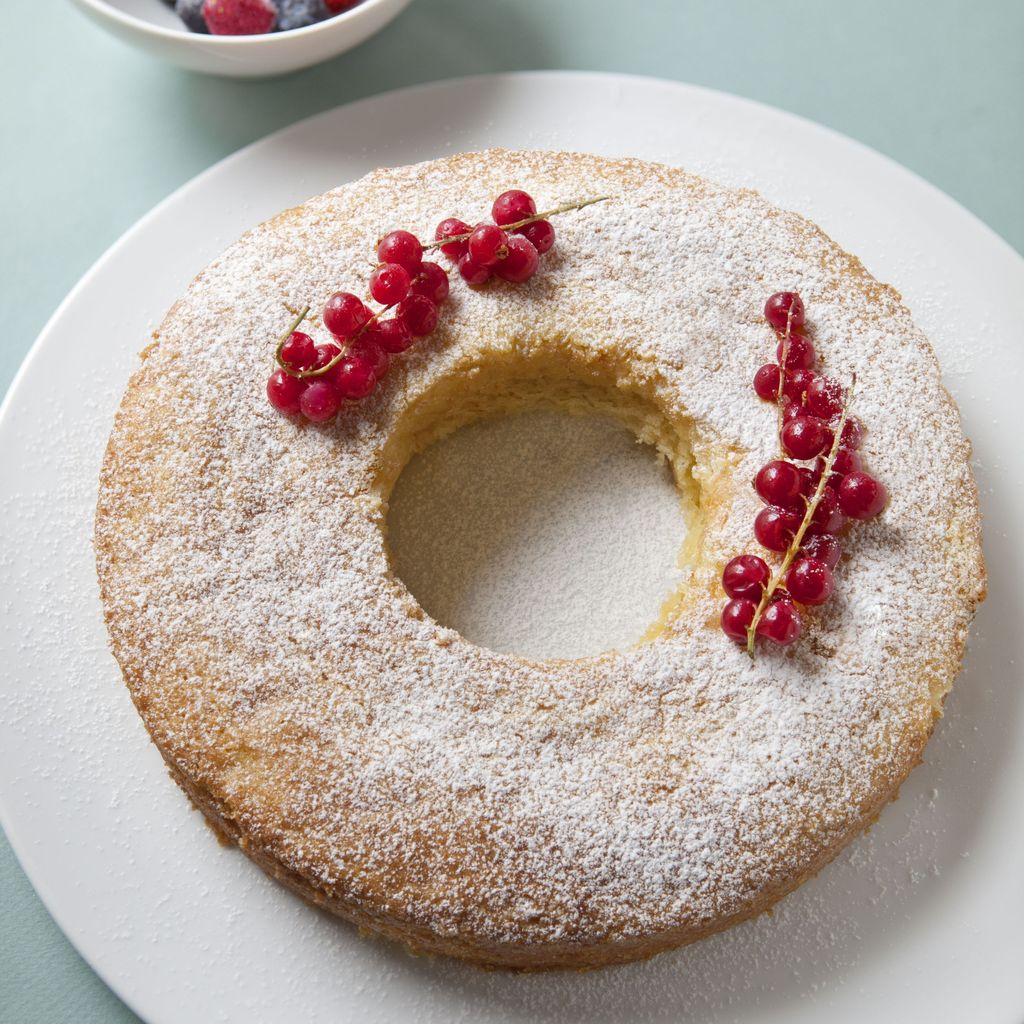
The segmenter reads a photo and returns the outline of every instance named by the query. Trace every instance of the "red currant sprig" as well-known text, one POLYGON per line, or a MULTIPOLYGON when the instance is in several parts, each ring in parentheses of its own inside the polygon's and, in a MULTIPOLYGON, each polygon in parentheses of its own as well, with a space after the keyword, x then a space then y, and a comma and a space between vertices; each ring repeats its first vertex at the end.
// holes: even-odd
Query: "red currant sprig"
POLYGON ((433 242, 423 245, 416 236, 405 230, 390 231, 377 244, 377 264, 369 279, 368 293, 382 308, 374 313, 357 294, 334 292, 323 308, 323 323, 335 340, 318 346, 310 336, 298 330, 310 310, 305 306, 278 341, 275 356, 278 367, 267 381, 266 390, 271 406, 283 413, 322 423, 333 418, 346 401, 356 401, 369 395, 387 370, 391 357, 408 349, 416 339, 429 335, 438 324, 440 307, 448 297, 450 286, 448 274, 439 264, 422 259, 425 252, 435 248, 457 262, 462 277, 474 287, 496 276, 513 283, 525 282, 537 271, 540 256, 554 245, 554 230, 547 218, 606 200, 602 197, 573 202, 538 214, 533 198, 519 189, 500 194, 492 206, 493 224, 483 223, 474 228, 456 218, 447 218, 438 225, 433 242))
POLYGON ((863 433, 859 423, 847 415, 852 388, 845 393, 837 379, 812 373, 815 357, 813 343, 804 335, 805 307, 796 292, 780 292, 768 298, 764 315, 779 337, 775 363, 762 366, 753 377, 757 396, 780 405, 780 441, 785 457, 768 462, 755 476, 754 489, 766 504, 755 520, 754 533, 761 546, 784 555, 774 572, 761 557, 745 554, 732 559, 723 571, 722 585, 729 598, 720 618, 723 631, 753 656, 755 639, 760 636, 784 646, 797 640, 803 628, 798 605, 813 606, 826 602, 834 590, 833 572, 842 553, 837 535, 850 519, 869 519, 883 510, 888 496, 884 485, 862 470, 857 451, 863 433), (793 461, 814 461, 813 467, 799 466, 793 461))

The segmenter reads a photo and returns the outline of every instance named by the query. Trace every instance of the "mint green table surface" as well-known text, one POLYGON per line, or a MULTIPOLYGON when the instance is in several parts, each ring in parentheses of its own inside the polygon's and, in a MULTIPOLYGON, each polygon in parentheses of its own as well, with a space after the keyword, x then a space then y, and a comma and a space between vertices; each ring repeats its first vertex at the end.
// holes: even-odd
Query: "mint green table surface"
MULTIPOLYGON (((1024 5, 1018 0, 542 0, 418 0, 376 38, 327 64, 286 78, 248 83, 201 77, 157 63, 102 33, 61 0, 4 0, 0 6, 0 292, 4 332, 0 336, 0 384, 5 389, 37 333, 60 300, 109 244, 166 194, 225 155, 279 127, 350 100, 404 85, 481 72, 544 68, 622 71, 689 81, 750 97, 807 116, 879 149, 951 194, 1016 247, 1024 251, 1024 5)), ((0 841, 0 1022, 136 1021, 65 940, 26 881, 5 840, 0 841)))

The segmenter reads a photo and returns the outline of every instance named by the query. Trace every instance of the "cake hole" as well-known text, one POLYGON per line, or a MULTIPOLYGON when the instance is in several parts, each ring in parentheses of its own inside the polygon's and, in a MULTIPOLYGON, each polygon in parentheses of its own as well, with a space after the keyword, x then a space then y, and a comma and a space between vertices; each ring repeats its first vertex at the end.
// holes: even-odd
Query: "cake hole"
POLYGON ((548 410, 533 410, 475 422, 448 435, 411 458, 390 493, 387 528, 392 567, 425 610, 435 619, 481 647, 534 659, 577 658, 632 646, 644 638, 681 582, 680 554, 687 530, 683 504, 667 462, 618 422, 598 415, 582 416, 548 410))

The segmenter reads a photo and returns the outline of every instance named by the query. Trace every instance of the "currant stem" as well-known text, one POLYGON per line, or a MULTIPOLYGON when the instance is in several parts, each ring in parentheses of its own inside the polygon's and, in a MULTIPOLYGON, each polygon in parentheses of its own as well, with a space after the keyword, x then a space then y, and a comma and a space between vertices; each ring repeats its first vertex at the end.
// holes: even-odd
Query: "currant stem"
MULTIPOLYGON (((275 360, 280 368, 292 377, 300 377, 301 373, 295 371, 282 359, 281 354, 283 347, 293 333, 305 319, 309 312, 310 307, 307 303, 299 313, 295 315, 294 319, 286 330, 279 338, 275 352, 275 360)), ((290 308, 288 312, 293 312, 290 308)))
MULTIPOLYGON (((513 231, 536 221, 545 220, 557 215, 581 209, 610 199, 612 197, 606 195, 567 203, 555 208, 535 214, 521 220, 507 224, 499 225, 504 231, 513 231)), ((448 236, 441 239, 428 243, 423 246, 424 251, 434 249, 455 242, 467 241, 472 231, 461 234, 448 236)))
POLYGON ((856 381, 856 374, 854 374, 835 430, 833 442, 823 468, 814 493, 808 501, 803 519, 793 538, 781 563, 774 571, 764 590, 751 622, 747 629, 747 652, 753 661, 757 626, 774 593, 781 583, 801 546, 807 530, 820 503, 832 472, 832 468, 841 445, 842 435, 848 416, 848 411, 856 381))

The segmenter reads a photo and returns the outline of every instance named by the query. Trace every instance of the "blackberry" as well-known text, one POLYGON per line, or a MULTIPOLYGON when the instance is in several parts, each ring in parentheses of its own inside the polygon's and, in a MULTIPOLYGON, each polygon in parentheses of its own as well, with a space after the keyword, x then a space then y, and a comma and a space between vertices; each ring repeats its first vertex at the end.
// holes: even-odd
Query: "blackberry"
POLYGON ((323 0, 277 0, 279 11, 277 29, 283 31, 305 27, 326 19, 330 14, 323 0))

